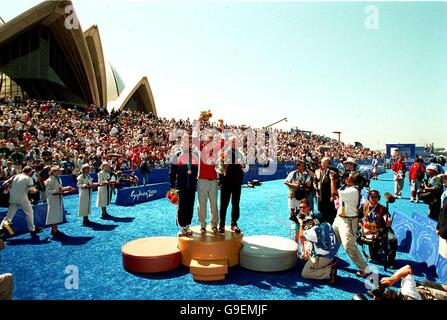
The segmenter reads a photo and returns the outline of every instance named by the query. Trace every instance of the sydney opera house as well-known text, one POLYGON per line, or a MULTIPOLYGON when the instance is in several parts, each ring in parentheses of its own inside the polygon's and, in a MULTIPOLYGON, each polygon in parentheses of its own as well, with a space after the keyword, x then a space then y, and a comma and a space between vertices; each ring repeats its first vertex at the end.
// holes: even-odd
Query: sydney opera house
POLYGON ((67 19, 75 17, 76 13, 67 9, 72 7, 71 1, 46 1, 39 4, 9 21, 3 21, 0 17, 0 98, 12 97, 31 98, 43 100, 54 100, 68 105, 85 106, 106 106, 108 110, 137 110, 156 114, 156 109, 148 78, 143 76, 133 83, 124 83, 110 62, 105 59, 98 26, 94 25, 84 31, 80 25, 73 27, 67 26, 67 19))

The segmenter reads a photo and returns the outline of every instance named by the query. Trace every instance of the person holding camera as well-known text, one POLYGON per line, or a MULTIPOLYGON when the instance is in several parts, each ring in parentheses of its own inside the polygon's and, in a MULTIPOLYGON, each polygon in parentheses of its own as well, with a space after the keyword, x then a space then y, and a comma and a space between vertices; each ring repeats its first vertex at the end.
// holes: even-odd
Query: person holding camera
POLYGON ((338 177, 335 172, 330 172, 331 186, 331 191, 338 204, 337 215, 332 225, 336 235, 341 242, 349 257, 357 266, 359 269, 355 276, 364 277, 368 275, 368 266, 364 260, 356 245, 359 215, 359 210, 361 198, 360 191, 358 187, 359 177, 358 173, 352 173, 345 179, 346 189, 337 189, 337 181, 338 177))
POLYGON ((421 284, 417 284, 412 275, 412 269, 410 265, 407 265, 396 271, 391 277, 385 277, 381 279, 379 288, 368 293, 371 296, 376 300, 385 300, 389 299, 402 300, 447 300, 447 285, 443 285, 428 281, 425 281, 421 284), (396 293, 389 289, 391 287, 401 279, 401 285, 400 292, 396 293))
POLYGON ((33 171, 31 167, 27 166, 23 168, 22 173, 15 176, 4 182, 9 186, 10 190, 8 213, 1 223, 0 228, 2 228, 6 225, 12 225, 12 221, 19 207, 21 207, 25 214, 29 231, 33 237, 43 230, 41 227, 35 227, 34 222, 34 215, 31 203, 28 197, 28 193, 34 193, 39 191, 34 186, 34 182, 31 177, 33 171))
POLYGON ((340 243, 331 225, 326 222, 320 223, 316 223, 315 219, 310 215, 300 214, 299 218, 300 228, 304 238, 311 246, 304 246, 303 259, 307 261, 302 271, 302 277, 306 279, 316 279, 321 280, 327 278, 330 284, 335 284, 337 272, 336 263, 336 255, 339 249, 340 243))
POLYGON ((312 182, 311 178, 305 169, 305 162, 302 160, 298 160, 296 163, 296 170, 289 173, 284 183, 288 188, 288 204, 290 211, 290 219, 294 218, 298 206, 298 202, 303 199, 307 198, 307 193, 311 186, 312 182))
POLYGON ((438 221, 441 209, 441 198, 443 191, 443 184, 441 176, 442 175, 438 175, 438 169, 436 165, 429 164, 426 169, 427 176, 429 177, 427 184, 423 185, 419 192, 419 198, 429 205, 429 212, 428 217, 436 221, 438 221))
POLYGON ((386 259, 387 267, 393 269, 395 268, 394 263, 397 250, 397 239, 391 227, 392 222, 387 208, 379 203, 380 197, 380 193, 376 190, 370 190, 368 194, 368 202, 361 207, 359 211, 359 225, 361 232, 361 240, 369 245, 370 258, 377 261, 378 255, 378 250, 382 247, 387 255, 386 259))
POLYGON ((303 240, 303 235, 300 222, 299 217, 305 217, 309 216, 313 218, 315 223, 320 223, 320 221, 322 217, 320 213, 319 212, 315 212, 311 210, 310 203, 307 198, 304 198, 299 201, 298 206, 299 204, 299 209, 295 211, 295 213, 288 219, 294 222, 295 236, 295 241, 300 244, 300 240, 303 240))
MULTIPOLYGON (((322 215, 324 221, 332 224, 335 218, 337 211, 335 207, 331 193, 331 185, 330 172, 334 172, 334 170, 330 170, 330 163, 331 159, 328 157, 324 157, 320 163, 320 167, 315 172, 314 183, 314 187, 316 191, 317 201, 317 206, 318 210, 322 215)), ((338 187, 338 179, 336 183, 338 187)))
MULTIPOLYGON (((0 274, 0 300, 11 300, 12 298, 13 290, 14 286, 13 281, 13 275, 9 273, 5 273, 7 274, 0 274)), ((2 239, 0 239, 0 250, 1 252, 4 248, 4 243, 2 239)))

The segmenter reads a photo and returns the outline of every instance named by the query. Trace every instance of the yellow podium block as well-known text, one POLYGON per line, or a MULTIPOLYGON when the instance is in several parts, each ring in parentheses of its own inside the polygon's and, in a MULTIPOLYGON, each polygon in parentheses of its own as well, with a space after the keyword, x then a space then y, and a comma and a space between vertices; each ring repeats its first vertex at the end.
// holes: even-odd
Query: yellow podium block
POLYGON ((230 227, 225 227, 225 234, 213 234, 209 229, 205 235, 200 234, 200 226, 196 226, 191 228, 193 235, 189 236, 178 237, 178 248, 181 252, 182 256, 182 264, 189 268, 193 259, 201 261, 220 260, 226 260, 229 267, 235 266, 239 264, 239 254, 243 244, 243 233, 236 233, 231 231, 230 227))

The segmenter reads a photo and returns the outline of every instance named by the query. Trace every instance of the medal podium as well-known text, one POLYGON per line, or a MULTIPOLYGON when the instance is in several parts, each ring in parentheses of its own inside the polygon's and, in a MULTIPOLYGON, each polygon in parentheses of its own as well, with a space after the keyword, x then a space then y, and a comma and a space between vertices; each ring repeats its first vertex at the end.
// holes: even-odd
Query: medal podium
POLYGON ((208 229, 206 234, 200 234, 200 226, 196 226, 191 228, 193 232, 193 236, 173 237, 152 237, 139 239, 129 242, 122 246, 122 259, 124 268, 128 271, 138 273, 153 273, 170 271, 177 268, 182 264, 189 267, 195 281, 212 281, 223 280, 228 272, 228 268, 239 264, 240 251, 243 245, 243 234, 231 231, 229 227, 225 227, 225 234, 214 234, 208 229))

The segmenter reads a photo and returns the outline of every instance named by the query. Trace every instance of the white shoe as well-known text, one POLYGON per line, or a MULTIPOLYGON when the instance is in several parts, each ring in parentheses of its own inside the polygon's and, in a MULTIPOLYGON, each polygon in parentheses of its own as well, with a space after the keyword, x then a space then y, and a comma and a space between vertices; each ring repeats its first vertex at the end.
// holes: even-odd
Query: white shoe
POLYGON ((412 199, 410 199, 410 202, 414 202, 414 200, 412 199))

